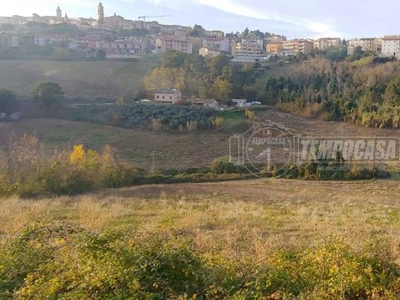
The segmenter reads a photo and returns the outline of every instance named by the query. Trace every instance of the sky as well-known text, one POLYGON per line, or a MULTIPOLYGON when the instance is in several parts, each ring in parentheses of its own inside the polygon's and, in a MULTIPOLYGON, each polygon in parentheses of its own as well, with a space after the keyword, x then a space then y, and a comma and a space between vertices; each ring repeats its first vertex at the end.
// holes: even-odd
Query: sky
MULTIPOLYGON (((128 19, 137 20, 139 16, 155 16, 166 15, 170 17, 147 19, 157 21, 162 24, 177 24, 186 26, 201 25, 208 30, 221 30, 225 32, 243 31, 246 27, 250 29, 284 35, 291 38, 339 37, 343 38, 380 37, 387 35, 400 34, 400 26, 398 20, 398 11, 400 11, 400 1, 394 0, 380 0, 378 6, 376 1, 360 0, 333 0, 329 1, 313 0, 278 0, 274 1, 252 0, 102 0, 106 16, 116 14, 128 19)), ((31 16, 33 12, 42 15, 54 15, 58 4, 62 10, 63 16, 66 12, 70 18, 79 17, 90 17, 97 18, 97 6, 99 1, 87 0, 16 0, 12 1, 0 0, 1 7, 0 14, 4 16, 18 15, 25 16, 31 16)))

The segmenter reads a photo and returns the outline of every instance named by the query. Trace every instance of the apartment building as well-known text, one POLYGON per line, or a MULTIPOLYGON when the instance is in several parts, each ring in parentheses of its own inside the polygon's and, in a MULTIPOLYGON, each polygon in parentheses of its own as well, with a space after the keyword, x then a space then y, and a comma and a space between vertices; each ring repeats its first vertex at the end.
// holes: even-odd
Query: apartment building
POLYGON ((278 35, 272 35, 270 36, 265 39, 267 43, 273 43, 286 41, 286 38, 284 36, 278 35))
POLYGON ((207 48, 205 47, 203 47, 199 49, 199 55, 205 57, 212 57, 217 56, 221 54, 221 51, 207 48))
POLYGON ((229 46, 230 42, 229 39, 225 38, 207 38, 203 39, 203 47, 210 49, 226 52, 229 52, 229 46))
POLYGON ((160 33, 163 35, 176 35, 174 34, 178 31, 184 32, 185 37, 187 33, 190 29, 190 28, 179 25, 167 25, 159 24, 160 28, 160 33))
POLYGON ((8 34, 0 32, 0 46, 4 47, 13 48, 19 47, 20 45, 21 36, 14 34, 8 34))
POLYGON ((382 49, 382 40, 378 38, 361 38, 360 40, 363 51, 377 53, 381 53, 382 49))
POLYGON ((296 40, 284 41, 282 43, 282 52, 286 54, 295 54, 299 52, 301 52, 306 55, 310 54, 312 52, 313 46, 313 42, 308 40, 302 39, 294 39, 296 40))
POLYGON ((283 48, 283 42, 281 41, 279 42, 275 42, 267 43, 266 48, 266 50, 268 53, 277 54, 281 52, 283 48))
POLYGON ((223 31, 217 30, 213 30, 211 31, 204 31, 203 36, 208 37, 220 38, 224 38, 225 35, 223 31))
POLYGON ((394 36, 386 36, 383 38, 382 39, 382 54, 383 56, 392 57, 392 56, 399 57, 400 55, 400 35, 396 35, 394 36))
POLYGON ((257 57, 262 56, 264 47, 264 41, 260 39, 242 39, 240 43, 236 43, 235 52, 235 56, 238 57, 257 57))
POLYGON ((340 38, 319 38, 321 39, 314 40, 313 43, 313 48, 316 49, 321 50, 325 50, 329 48, 336 48, 341 46, 342 42, 340 38))
POLYGON ((378 38, 361 38, 359 39, 352 39, 347 41, 348 53, 348 55, 352 55, 354 51, 357 47, 361 47, 362 50, 366 52, 372 52, 376 54, 381 54, 382 52, 382 39, 378 38))
POLYGON ((173 34, 174 36, 179 38, 183 38, 187 37, 188 33, 187 30, 183 29, 178 29, 180 30, 175 30, 173 34))
POLYGON ((175 50, 184 53, 192 54, 193 52, 193 44, 185 39, 181 39, 172 37, 163 37, 165 38, 160 38, 156 39, 156 50, 160 52, 163 52, 175 50))
POLYGON ((158 22, 154 21, 150 22, 145 22, 144 24, 144 28, 149 30, 149 33, 152 34, 160 34, 161 32, 161 26, 158 22))

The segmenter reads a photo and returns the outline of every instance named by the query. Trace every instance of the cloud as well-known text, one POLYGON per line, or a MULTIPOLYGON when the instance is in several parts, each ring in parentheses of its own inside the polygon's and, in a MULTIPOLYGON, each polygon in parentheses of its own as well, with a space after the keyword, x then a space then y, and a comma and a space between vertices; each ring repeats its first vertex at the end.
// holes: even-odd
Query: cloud
MULTIPOLYGON (((236 17, 254 19, 245 26, 250 26, 258 22, 268 28, 277 30, 281 29, 287 31, 296 32, 300 35, 307 34, 310 38, 326 36, 343 36, 343 34, 334 29, 334 26, 328 22, 312 21, 306 16, 299 17, 295 14, 296 10, 291 13, 286 13, 278 12, 276 6, 272 6, 255 0, 242 1, 238 0, 176 0, 172 1, 168 0, 121 0, 125 2, 138 5, 144 2, 152 6, 156 9, 168 9, 181 10, 190 8, 191 12, 200 11, 196 6, 200 6, 212 8, 229 15, 232 20, 236 17)), ((283 4, 279 8, 283 9, 283 4)), ((212 23, 215 23, 214 19, 212 23)))
POLYGON ((143 6, 143 2, 145 2, 148 4, 158 7, 166 7, 174 9, 181 9, 184 7, 194 3, 194 1, 192 0, 176 0, 172 1, 164 0, 122 0, 122 1, 127 3, 141 5, 143 6))
POLYGON ((51 7, 56 7, 56 3, 61 6, 62 4, 71 5, 85 7, 95 7, 98 5, 98 1, 90 0, 57 0, 57 2, 53 0, 37 0, 33 2, 29 0, 18 0, 19 4, 32 5, 32 4, 37 5, 45 5, 51 7))
MULTIPOLYGON (((195 0, 200 4, 212 7, 228 13, 244 17, 266 21, 274 21, 282 24, 277 24, 273 27, 286 27, 296 25, 297 28, 291 28, 300 32, 309 31, 312 35, 312 37, 331 36, 341 36, 342 34, 336 31, 331 24, 311 21, 301 18, 295 16, 282 14, 256 6, 258 8, 250 8, 248 3, 247 5, 230 0, 195 0)), ((271 23, 272 27, 274 24, 271 23)))
POLYGON ((269 20, 270 18, 267 14, 234 2, 229 0, 217 0, 219 1, 211 0, 198 0, 196 1, 200 4, 205 5, 224 11, 229 13, 238 15, 246 17, 264 20, 269 20))

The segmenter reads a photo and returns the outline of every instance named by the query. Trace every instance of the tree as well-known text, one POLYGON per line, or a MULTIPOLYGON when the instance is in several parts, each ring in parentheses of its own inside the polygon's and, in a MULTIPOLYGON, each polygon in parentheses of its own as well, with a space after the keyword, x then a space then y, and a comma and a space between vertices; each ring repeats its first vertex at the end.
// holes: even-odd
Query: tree
POLYGON ((362 46, 358 46, 354 49, 352 57, 353 60, 358 60, 365 56, 363 55, 365 54, 361 47, 362 46))
POLYGON ((169 68, 178 68, 182 67, 184 63, 187 56, 187 54, 174 50, 170 51, 168 51, 163 55, 161 63, 162 67, 169 68))
POLYGON ((304 61, 306 57, 303 52, 299 51, 298 53, 297 51, 296 57, 296 61, 300 63, 304 61))
POLYGON ((396 106, 400 105, 400 77, 396 77, 396 78, 389 82, 385 91, 384 96, 384 104, 386 104, 392 106, 396 106))
POLYGON ((240 35, 241 38, 244 38, 248 37, 250 32, 248 28, 246 27, 245 29, 240 35))
POLYGON ((205 30, 204 29, 201 25, 195 24, 193 30, 190 32, 190 36, 193 37, 202 37, 204 33, 205 30))
POLYGON ((96 51, 96 59, 99 60, 106 60, 106 56, 107 54, 105 50, 99 49, 97 50, 96 51))
POLYGON ((259 30, 255 30, 250 32, 250 36, 254 38, 261 39, 265 38, 265 34, 263 33, 259 30))
POLYGON ((16 98, 16 94, 12 91, 5 89, 0 89, 0 113, 4 113, 8 115, 16 111, 18 106, 16 98))
POLYGON ((325 56, 328 59, 332 61, 340 61, 344 60, 347 56, 347 49, 345 48, 331 48, 326 51, 325 56))
POLYGON ((11 31, 15 29, 15 26, 14 25, 5 23, 6 24, 0 24, 0 31, 11 31))
POLYGON ((222 55, 218 55, 214 57, 207 61, 208 67, 210 71, 210 75, 214 78, 218 77, 222 72, 225 66, 229 66, 229 60, 226 56, 222 55))
POLYGON ((72 59, 72 55, 69 49, 60 47, 56 47, 54 48, 53 59, 56 61, 71 61, 72 59))
POLYGON ((232 91, 233 87, 231 83, 221 78, 218 78, 214 83, 212 88, 213 94, 214 96, 215 94, 215 98, 223 102, 228 100, 230 99, 232 95, 232 91))
POLYGON ((52 108, 56 106, 60 101, 64 99, 65 94, 62 88, 59 84, 51 82, 45 82, 47 83, 42 83, 37 86, 34 91, 33 95, 35 100, 41 102, 43 108, 47 111, 52 108))

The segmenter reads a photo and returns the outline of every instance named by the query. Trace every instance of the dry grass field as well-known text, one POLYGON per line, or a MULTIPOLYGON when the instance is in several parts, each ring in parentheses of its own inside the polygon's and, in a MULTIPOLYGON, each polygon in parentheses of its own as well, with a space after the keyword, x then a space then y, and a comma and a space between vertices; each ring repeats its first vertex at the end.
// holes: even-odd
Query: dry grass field
MULTIPOLYGON (((239 182, 145 186, 115 190, 104 190, 92 195, 35 200, 4 199, 0 201, 0 243, 5 250, 16 240, 26 236, 29 228, 58 228, 72 228, 71 237, 53 238, 44 244, 56 242, 57 259, 44 262, 37 272, 31 273, 22 288, 13 295, 20 299, 39 299, 45 295, 60 297, 65 294, 68 299, 101 299, 83 287, 95 285, 97 293, 106 293, 109 283, 101 280, 103 272, 112 278, 119 269, 108 269, 106 264, 98 270, 99 274, 93 273, 92 258, 99 264, 105 264, 99 253, 107 253, 116 247, 139 245, 146 255, 152 255, 146 243, 154 237, 163 239, 166 244, 157 250, 156 256, 150 261, 153 269, 161 262, 163 271, 174 270, 167 278, 148 269, 141 270, 150 274, 139 289, 149 291, 152 299, 193 299, 189 294, 172 291, 171 276, 189 276, 188 287, 192 285, 190 272, 196 272, 196 265, 186 257, 182 266, 176 253, 182 242, 189 243, 189 249, 200 256, 215 271, 210 284, 206 289, 210 299, 294 299, 296 295, 303 299, 396 299, 398 295, 395 271, 384 265, 400 268, 400 203, 398 199, 400 185, 397 181, 325 182, 291 181, 271 179, 239 182), (80 256, 79 232, 74 228, 98 235, 97 242, 102 248, 88 248, 95 256, 80 256), (122 242, 106 242, 106 238, 112 239, 112 232, 117 232, 122 242), (67 277, 72 286, 68 288, 61 283, 67 277), (170 261, 169 251, 173 251, 176 263, 170 261), (249 285, 235 285, 236 279, 249 285), (65 267, 55 267, 58 263, 72 265, 65 267)), ((35 244, 31 244, 23 259, 28 259, 35 244)), ((2 263, 8 265, 7 254, 0 262, 0 280, 2 263)), ((123 286, 123 282, 117 281, 117 287, 123 286)))
MULTIPOLYGON (((244 133, 253 123, 243 118, 225 120, 224 128, 208 131, 199 131, 191 134, 171 132, 172 133, 133 130, 94 124, 55 119, 24 119, 16 123, 0 123, 0 138, 9 135, 20 135, 26 133, 35 135, 41 142, 52 147, 60 149, 78 144, 83 144, 89 148, 99 150, 105 145, 110 145, 118 150, 121 157, 143 168, 150 169, 152 162, 152 152, 156 151, 156 167, 162 169, 175 168, 180 169, 184 168, 208 166, 216 158, 229 154, 229 138, 234 134, 244 133)), ((303 136, 322 137, 389 137, 400 138, 400 131, 385 129, 367 128, 346 123, 328 122, 282 113, 272 108, 267 111, 258 113, 259 120, 269 120, 282 123, 287 127, 294 130, 303 136)))
POLYGON ((54 119, 26 119, 16 123, 0 123, 0 141, 2 136, 11 135, 19 136, 25 133, 37 136, 39 141, 53 149, 61 149, 70 148, 74 145, 83 144, 88 148, 99 150, 106 145, 110 145, 118 150, 119 156, 142 168, 149 169, 152 164, 152 151, 156 152, 156 169, 181 168, 208 166, 215 158, 227 154, 229 147, 229 135, 216 132, 200 132, 193 134, 181 134, 155 133, 147 131, 139 131, 108 126, 54 119))
POLYGON ((218 183, 155 185, 101 191, 96 194, 52 199, 32 200, 7 199, 0 202, 0 235, 2 239, 16 235, 26 226, 38 219, 65 220, 89 230, 100 231, 113 228, 129 231, 150 232, 180 230, 188 237, 193 238, 196 246, 203 251, 221 250, 226 257, 249 255, 257 261, 267 254, 283 247, 298 247, 315 243, 334 234, 342 237, 357 250, 372 239, 378 238, 389 242, 391 259, 400 264, 400 202, 398 198, 400 191, 400 182, 388 180, 354 182, 317 182, 271 179, 218 183))

